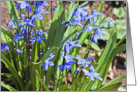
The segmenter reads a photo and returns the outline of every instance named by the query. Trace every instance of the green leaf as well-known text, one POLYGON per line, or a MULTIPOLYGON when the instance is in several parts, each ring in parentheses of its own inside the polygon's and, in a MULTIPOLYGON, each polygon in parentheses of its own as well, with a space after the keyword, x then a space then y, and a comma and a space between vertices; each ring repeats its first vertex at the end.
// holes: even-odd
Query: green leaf
POLYGON ((15 75, 16 78, 22 90, 24 90, 24 85, 23 81, 18 74, 16 70, 12 65, 8 59, 1 53, 1 60, 6 66, 9 71, 14 75, 15 75))
POLYGON ((103 7, 104 2, 103 0, 97 9, 97 12, 101 12, 103 7))
MULTIPOLYGON (((7 6, 10 17, 11 20, 15 20, 15 22, 18 18, 19 20, 19 15, 17 10, 16 9, 15 3, 12 1, 5 1, 7 6)), ((14 29, 14 33, 15 32, 17 31, 14 29)), ((13 25, 13 28, 15 28, 15 27, 13 25)), ((17 24, 16 25, 17 27, 17 24)))
POLYGON ((1 27, 1 40, 5 42, 7 44, 11 42, 12 42, 12 40, 14 37, 12 33, 10 32, 8 32, 8 30, 2 26, 1 27))
POLYGON ((11 75, 13 74, 7 73, 1 73, 1 76, 5 76, 11 80, 13 81, 13 82, 16 86, 17 90, 20 90, 19 84, 18 83, 15 77, 16 76, 11 75))
POLYGON ((106 87, 101 88, 98 90, 96 91, 117 91, 117 90, 122 84, 122 82, 120 82, 115 84, 114 84, 106 86, 106 87))
POLYGON ((46 90, 46 91, 50 91, 48 87, 49 86, 46 86, 42 80, 42 79, 39 74, 37 70, 35 70, 36 74, 37 77, 40 82, 46 90))
POLYGON ((62 13, 64 10, 64 6, 62 2, 63 1, 57 1, 58 5, 59 6, 55 9, 54 13, 51 24, 50 29, 48 33, 48 36, 46 48, 47 49, 49 45, 49 47, 53 46, 53 44, 55 37, 56 33, 55 35, 57 29, 58 21, 61 17, 60 17, 62 13))
POLYGON ((85 2, 79 5, 79 7, 82 7, 89 3, 89 1, 85 1, 85 2))
POLYGON ((68 85, 66 84, 65 84, 61 86, 60 87, 58 91, 69 91, 68 85))
POLYGON ((9 90, 10 91, 17 91, 17 90, 7 84, 2 81, 1 82, 1 86, 9 90))
POLYGON ((35 62, 36 64, 38 57, 38 45, 37 40, 36 40, 32 47, 32 53, 31 58, 31 62, 35 62))
POLYGON ((31 85, 31 80, 30 80, 26 83, 25 90, 26 91, 30 91, 31 85))
MULTIPOLYGON (((101 52, 101 50, 98 45, 92 42, 91 44, 91 48, 92 48, 100 52, 101 52)), ((88 43, 88 39, 86 39, 84 43, 87 45, 88 43)))
POLYGON ((118 77, 110 81, 105 85, 104 84, 103 89, 105 87, 113 84, 124 78, 126 78, 126 73, 125 75, 118 77))

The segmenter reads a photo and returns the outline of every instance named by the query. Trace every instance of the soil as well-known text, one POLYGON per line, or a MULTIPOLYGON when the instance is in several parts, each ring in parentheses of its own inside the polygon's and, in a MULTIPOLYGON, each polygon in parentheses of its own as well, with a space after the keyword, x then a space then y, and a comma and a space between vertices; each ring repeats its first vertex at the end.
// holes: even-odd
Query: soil
MULTIPOLYGON (((106 83, 113 79, 114 78, 115 78, 124 74, 126 74, 126 51, 125 51, 121 53, 116 56, 115 57, 111 65, 110 72, 109 70, 108 76, 106 82, 106 83)), ((105 1, 103 6, 102 13, 105 13, 105 15, 110 17, 115 20, 116 19, 118 18, 112 13, 112 9, 115 7, 119 7, 122 6, 126 7, 126 1, 119 1, 121 2, 117 5, 113 2, 105 1)), ((5 27, 6 27, 6 23, 7 25, 10 21, 10 18, 7 8, 6 4, 3 2, 1 2, 1 25, 5 27)), ((102 1, 99 1, 95 3, 94 4, 91 0, 89 3, 89 4, 86 5, 91 7, 93 5, 96 10, 97 8, 101 2, 102 1)), ((2 75, 1 80, 10 85, 14 87, 15 86, 10 80, 5 77, 4 78, 2 75)), ((99 43, 100 48, 103 50, 104 46, 105 48, 106 42, 101 40, 100 40, 99 43)), ((3 73, 9 72, 6 68, 2 62, 1 65, 1 72, 5 72, 3 73)), ((126 78, 125 78, 121 80, 123 82, 122 89, 122 90, 126 90, 126 78)), ((57 4, 54 0, 52 3, 52 6, 57 6, 57 4)), ((48 20, 47 18, 48 21, 51 20, 51 12, 48 16, 48 20)), ((47 29, 50 27, 47 25, 46 24, 45 29, 47 29)), ((50 6, 51 6, 51 2, 49 1, 47 1, 50 6)), ((6 92, 6 89, 2 87, 1 86, 2 90, 5 90, 6 92)), ((65 8, 67 8, 68 5, 66 3, 65 8)), ((92 53, 96 51, 92 50, 89 52, 93 52, 92 53)), ((125 13, 124 19, 126 19, 126 15, 125 13)), ((125 43, 125 41, 122 42, 125 43)), ((81 55, 83 54, 81 53, 80 53, 81 55)), ((52 14, 54 13, 53 11, 52 14)), ((65 3, 67 2, 63 2, 65 3)), ((80 3, 82 3, 81 1, 80 3)), ((89 13, 91 13, 90 11, 89 13)), ((84 47, 83 48, 84 50, 84 47)))

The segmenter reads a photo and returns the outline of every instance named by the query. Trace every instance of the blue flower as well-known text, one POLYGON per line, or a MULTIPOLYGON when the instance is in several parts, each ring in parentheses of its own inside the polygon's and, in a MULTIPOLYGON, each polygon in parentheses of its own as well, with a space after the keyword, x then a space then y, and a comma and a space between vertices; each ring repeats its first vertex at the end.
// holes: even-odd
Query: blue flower
POLYGON ((36 11, 42 10, 43 6, 49 6, 49 4, 45 1, 34 1, 34 4, 36 4, 36 11))
POLYGON ((75 44, 79 41, 81 40, 77 40, 73 41, 69 39, 66 41, 66 43, 64 47, 64 51, 67 53, 69 53, 70 49, 72 49, 74 47, 81 47, 81 45, 79 44, 75 44))
POLYGON ((56 7, 52 7, 52 10, 55 11, 56 7))
POLYGON ((16 48, 15 53, 22 53, 22 50, 21 49, 17 49, 16 48))
MULTIPOLYGON (((22 33, 23 37, 24 36, 28 35, 28 28, 26 30, 26 27, 21 27, 22 33)), ((31 35, 33 35, 33 29, 29 29, 31 31, 31 35)))
POLYGON ((14 36, 13 41, 14 46, 16 42, 17 43, 19 42, 17 41, 21 38, 25 38, 24 37, 22 34, 18 34, 18 30, 14 36))
POLYGON ((16 27, 15 20, 11 20, 7 25, 9 27, 13 25, 14 25, 15 29, 16 27))
POLYGON ((80 68, 77 68, 74 73, 75 74, 79 73, 77 72, 80 71, 80 68))
POLYGON ((92 32, 94 30, 98 29, 100 27, 94 26, 87 26, 89 27, 85 27, 87 28, 81 32, 87 32, 85 31, 92 32))
POLYGON ((40 19, 41 21, 43 18, 44 17, 40 14, 50 13, 47 11, 42 10, 39 12, 40 11, 35 11, 35 14, 31 16, 31 21, 35 19, 36 18, 40 19))
POLYGON ((72 17, 77 16, 77 18, 81 19, 81 16, 85 16, 89 13, 83 10, 90 8, 87 6, 85 6, 80 8, 75 9, 75 10, 72 15, 72 17))
POLYGON ((7 50, 8 51, 9 50, 9 46, 4 43, 3 43, 1 47, 1 52, 3 52, 7 50))
POLYGON ((41 40, 45 40, 46 42, 46 39, 42 36, 41 35, 46 33, 47 32, 42 32, 41 28, 40 30, 35 31, 35 33, 38 35, 33 37, 30 39, 30 41, 33 45, 36 40, 37 38, 38 40, 39 45, 41 42, 41 40))
POLYGON ((96 34, 100 37, 98 38, 102 39, 102 34, 108 34, 104 31, 102 30, 108 30, 104 28, 101 28, 103 29, 97 28, 97 33, 96 34))
POLYGON ((6 30, 10 32, 10 28, 6 28, 8 29, 6 30))
POLYGON ((87 65, 91 66, 90 65, 88 62, 92 61, 94 58, 90 58, 86 60, 87 59, 83 59, 79 56, 74 57, 81 62, 77 62, 78 65, 81 65, 81 67, 86 67, 86 65, 87 65))
POLYGON ((17 26, 25 25, 29 26, 27 27, 34 26, 36 25, 29 19, 25 19, 23 20, 17 20, 20 21, 24 21, 22 22, 17 26))
POLYGON ((76 33, 75 37, 73 38, 77 38, 78 37, 80 33, 76 33))
POLYGON ((54 66, 54 63, 50 61, 55 55, 52 54, 54 53, 51 53, 48 58, 44 61, 45 62, 40 65, 43 66, 43 67, 47 72, 48 68, 48 64, 50 66, 54 66))
POLYGON ((20 4, 16 5, 16 9, 18 10, 19 9, 23 9, 25 12, 25 10, 29 10, 31 13, 31 6, 29 5, 29 1, 15 1, 19 3, 20 4))
POLYGON ((55 69, 59 68, 61 71, 66 70, 66 69, 71 70, 71 64, 76 62, 77 61, 73 61, 73 56, 72 55, 68 55, 68 54, 64 56, 64 53, 61 54, 63 58, 65 58, 64 64, 59 65, 55 67, 55 69))
POLYGON ((78 25, 83 27, 83 25, 81 24, 79 19, 78 18, 74 18, 76 19, 72 19, 71 21, 63 21, 62 24, 67 23, 66 26, 67 28, 67 26, 71 26, 76 27, 74 26, 78 25))
POLYGON ((97 43, 98 40, 97 35, 98 34, 95 34, 91 36, 91 41, 95 43, 97 43))
POLYGON ((93 12, 92 14, 87 16, 87 19, 89 19, 89 24, 90 22, 91 24, 91 20, 90 19, 93 18, 93 22, 95 23, 98 17, 96 16, 101 15, 105 15, 102 13, 98 13, 97 14, 96 9, 93 9, 92 13, 93 12))
POLYGON ((99 76, 101 74, 94 72, 94 69, 91 71, 90 72, 85 69, 82 69, 82 70, 86 76, 87 75, 90 79, 90 80, 94 81, 95 79, 93 78, 96 78, 102 81, 104 80, 99 76))
POLYGON ((26 15, 25 14, 21 14, 20 17, 26 17, 26 15))
POLYGON ((73 1, 69 1, 69 4, 73 3, 73 1))

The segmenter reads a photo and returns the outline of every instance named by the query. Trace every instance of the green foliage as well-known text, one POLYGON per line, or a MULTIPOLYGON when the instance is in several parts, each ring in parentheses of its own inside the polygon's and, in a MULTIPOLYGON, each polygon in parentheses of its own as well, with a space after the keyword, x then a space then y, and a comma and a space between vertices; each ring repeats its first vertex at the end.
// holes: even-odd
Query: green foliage
MULTIPOLYGON (((39 42, 36 40, 34 44, 28 45, 31 49, 26 48, 28 44, 27 45, 24 39, 19 40, 19 44, 13 45, 13 41, 14 35, 10 32, 6 31, 8 30, 2 26, 1 27, 1 37, 2 41, 6 43, 8 45, 10 45, 10 50, 6 53, 1 53, 1 59, 2 63, 4 63, 6 67, 10 72, 11 73, 1 73, 1 76, 5 76, 11 80, 12 80, 16 87, 17 88, 14 88, 8 85, 3 82, 1 82, 2 86, 11 91, 39 91, 43 88, 43 91, 50 91, 49 86, 51 81, 53 82, 52 86, 53 86, 52 90, 55 91, 115 91, 121 86, 122 82, 117 82, 122 79, 126 77, 126 75, 121 76, 116 78, 105 84, 103 83, 106 81, 106 77, 108 72, 108 70, 115 56, 120 53, 126 49, 126 45, 120 43, 126 38, 125 29, 125 21, 121 19, 115 21, 117 22, 114 27, 111 27, 106 30, 107 34, 107 36, 103 35, 103 40, 106 40, 106 45, 103 51, 100 48, 97 43, 91 42, 90 44, 90 39, 87 38, 92 35, 90 34, 92 33, 87 32, 80 33, 84 28, 85 28, 90 25, 93 26, 98 26, 101 28, 105 27, 107 24, 102 23, 100 24, 97 22, 103 19, 100 15, 96 23, 93 22, 93 19, 91 24, 87 24, 87 20, 83 28, 79 27, 80 26, 72 27, 67 27, 63 24, 61 23, 65 20, 69 21, 72 19, 72 15, 74 11, 77 7, 82 7, 89 3, 89 1, 86 1, 79 5, 79 1, 69 4, 67 9, 64 8, 64 5, 62 1, 57 1, 58 6, 56 8, 54 12, 53 17, 50 23, 50 27, 47 31, 47 34, 41 36, 48 36, 47 38, 47 42, 42 41, 41 44, 36 43, 39 42), (101 81, 97 79, 94 80, 96 81, 92 81, 87 77, 85 77, 84 73, 80 70, 77 75, 75 74, 74 73, 77 67, 76 63, 71 65, 71 71, 66 70, 61 72, 59 68, 55 70, 55 66, 62 64, 63 60, 63 58, 61 54, 64 50, 64 44, 68 39, 75 40, 81 40, 77 43, 81 45, 81 46, 86 45, 86 48, 87 47, 82 57, 87 54, 89 48, 90 49, 91 48, 95 50, 95 52, 98 51, 102 54, 92 62, 91 65, 93 65, 95 69, 95 72, 99 73, 103 80, 104 81, 101 81), (47 71, 44 70, 41 66, 42 63, 48 58, 51 53, 55 53, 55 57, 49 61, 54 62, 54 66, 49 66, 47 71), (72 74, 71 75, 70 85, 64 83, 65 78, 66 78, 68 73, 72 74), (15 54, 15 49, 17 49, 19 48, 23 49, 23 52, 19 54, 15 54), (77 32, 81 34, 77 37, 79 38, 74 38, 74 37, 77 32), (122 39, 117 43, 116 44, 117 39, 122 39), (29 56, 29 50, 31 50, 31 56, 29 56), (41 51, 45 51, 44 52, 41 56, 40 53, 41 51)), ((19 19, 19 15, 17 10, 15 8, 15 3, 11 1, 5 1, 5 2, 8 7, 8 11, 10 15, 11 20, 19 19)), ((44 27, 48 24, 47 21, 48 14, 46 14, 46 17, 43 24, 38 18, 35 22, 36 26, 37 27, 33 27, 34 31, 41 29, 44 33, 44 27)), ((78 48, 74 48, 70 51, 73 57, 78 56, 81 49, 77 47, 78 48)), ((123 17, 124 11, 121 7, 120 12, 116 9, 113 10, 118 17, 121 18, 123 17)), ((103 0, 97 9, 97 12, 101 12, 104 2, 103 0)), ((21 13, 27 15, 25 14, 27 13, 22 10, 21 9, 21 13)), ((50 6, 46 9, 50 11, 50 6)), ((31 14, 34 14, 34 9, 33 9, 31 14)), ((37 6, 33 6, 33 8, 34 8, 37 6)), ((91 11, 94 8, 92 7, 91 11)), ((18 31, 21 33, 21 30, 18 31)), ((86 69, 89 70, 89 67, 86 69)), ((13 31, 16 32, 16 30, 13 31)))

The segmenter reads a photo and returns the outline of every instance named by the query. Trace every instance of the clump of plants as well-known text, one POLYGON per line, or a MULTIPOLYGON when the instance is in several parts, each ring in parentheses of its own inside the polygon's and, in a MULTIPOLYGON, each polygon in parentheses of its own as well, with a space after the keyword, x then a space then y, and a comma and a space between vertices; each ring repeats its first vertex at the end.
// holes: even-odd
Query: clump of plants
POLYGON ((11 91, 73 91, 112 91, 116 90, 121 86, 122 82, 117 82, 126 77, 125 75, 116 78, 105 84, 107 74, 111 63, 114 57, 115 56, 126 49, 126 44, 120 44, 124 38, 117 43, 116 44, 117 38, 117 24, 110 18, 105 16, 105 14, 101 13, 102 7, 104 2, 102 1, 97 9, 91 8, 85 5, 89 2, 87 1, 79 5, 79 1, 71 1, 67 2, 69 8, 65 9, 62 1, 57 1, 57 7, 48 6, 50 5, 45 1, 15 1, 17 2, 9 1, 5 1, 7 6, 11 21, 7 24, 7 28, 1 27, 1 40, 4 42, 1 46, 1 60, 9 71, 9 73, 1 73, 1 76, 5 76, 12 80, 16 87, 15 88, 1 81, 1 85, 11 91), (112 30, 109 39, 103 51, 102 52, 98 45, 98 40, 102 38, 103 35, 107 35, 106 31, 110 29, 112 30), (102 54, 98 57, 96 53, 95 56, 91 56, 90 53, 91 48, 101 53, 102 54), (79 52, 84 44, 86 44, 86 49, 81 57, 79 54, 79 52), (49 12, 51 15, 51 20, 49 23, 47 20, 49 12), (101 27, 102 23, 107 23, 107 28, 101 27), (91 9, 92 14, 87 13, 87 9, 91 9), (49 25, 49 29, 44 30, 46 25, 49 25), (103 17, 102 19, 98 19, 99 15, 103 17), (103 20, 108 18, 108 21, 103 20))

